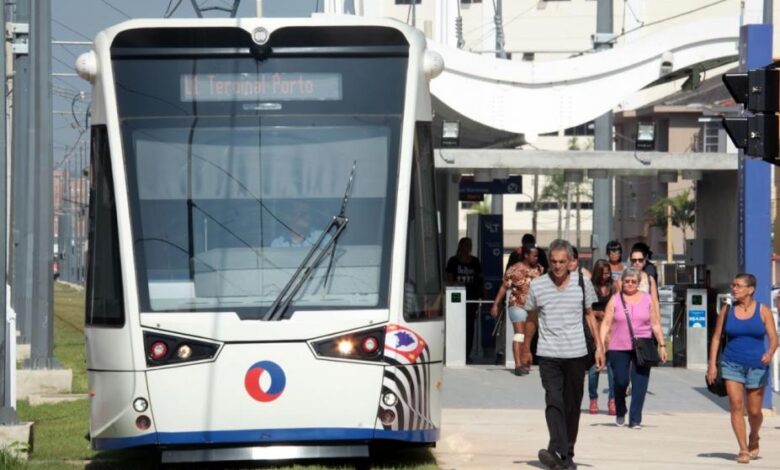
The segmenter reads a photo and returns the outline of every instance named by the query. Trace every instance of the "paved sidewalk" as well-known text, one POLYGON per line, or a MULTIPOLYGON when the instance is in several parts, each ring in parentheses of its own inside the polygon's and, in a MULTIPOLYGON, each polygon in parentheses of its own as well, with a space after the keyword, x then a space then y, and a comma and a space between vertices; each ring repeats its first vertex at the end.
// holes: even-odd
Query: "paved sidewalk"
MULTIPOLYGON (((606 374, 602 375, 599 385, 601 413, 597 415, 582 414, 575 459, 580 469, 692 469, 735 468, 738 447, 730 425, 727 400, 709 394, 704 385, 703 372, 663 367, 652 370, 644 412, 642 430, 615 427, 613 417, 606 415, 606 374)), ((537 459, 538 449, 546 447, 548 438, 544 414, 544 395, 536 366, 530 376, 516 377, 502 367, 484 365, 458 369, 446 368, 444 374, 442 436, 434 452, 441 469, 509 469, 544 468, 537 459)), ((780 469, 780 416, 765 417, 761 437, 761 459, 751 462, 750 468, 780 469)), ((587 410, 587 380, 582 410, 587 410)), ((775 408, 780 404, 780 395, 774 394, 775 408)))
MULTIPOLYGON (((700 470, 743 467, 734 461, 738 448, 726 413, 647 413, 641 430, 615 427, 612 417, 604 415, 591 416, 586 413, 582 416, 575 460, 580 469, 609 470, 616 469, 671 469, 700 470)), ((443 469, 482 469, 486 470, 544 468, 537 459, 537 451, 547 445, 547 430, 542 410, 483 410, 445 409, 443 413, 442 438, 434 451, 439 467, 443 469)), ((761 443, 761 458, 750 463, 748 468, 780 469, 780 417, 767 417, 762 428, 761 443)))

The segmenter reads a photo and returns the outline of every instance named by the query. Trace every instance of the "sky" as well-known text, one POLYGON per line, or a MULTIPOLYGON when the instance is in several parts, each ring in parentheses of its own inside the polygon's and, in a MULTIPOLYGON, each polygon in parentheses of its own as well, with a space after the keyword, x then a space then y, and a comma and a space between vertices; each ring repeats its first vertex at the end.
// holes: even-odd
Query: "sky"
MULTIPOLYGON (((177 5, 172 17, 184 18, 197 16, 190 0, 135 0, 131 2, 124 0, 51 0, 52 10, 52 41, 91 41, 99 31, 131 18, 162 18, 167 10, 177 5)), ((55 165, 68 155, 73 159, 75 145, 83 146, 89 139, 88 132, 82 132, 79 126, 83 126, 91 91, 89 83, 77 77, 53 76, 53 99, 54 159, 55 165), (75 97, 84 92, 84 98, 75 97)), ((322 10, 322 0, 263 0, 263 16, 308 16, 316 9, 322 10)), ((80 54, 90 49, 89 45, 63 45, 54 43, 52 47, 52 73, 75 73, 74 62, 80 54)), ((240 0, 237 17, 256 16, 256 0, 240 0)), ((233 0, 196 0, 200 6, 232 6, 233 0)), ((206 17, 227 17, 226 12, 205 12, 206 17)))

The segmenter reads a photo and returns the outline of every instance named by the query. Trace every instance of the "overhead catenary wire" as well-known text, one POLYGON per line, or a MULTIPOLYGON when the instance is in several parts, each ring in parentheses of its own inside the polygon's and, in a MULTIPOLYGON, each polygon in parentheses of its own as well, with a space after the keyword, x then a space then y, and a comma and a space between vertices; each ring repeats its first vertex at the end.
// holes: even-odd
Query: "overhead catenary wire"
POLYGON ((106 0, 101 0, 101 2, 108 6, 112 9, 124 16, 128 19, 132 19, 132 17, 125 12, 119 8, 113 5, 106 0))
POLYGON ((87 37, 87 36, 80 32, 63 23, 52 17, 51 20, 54 23, 81 37, 89 41, 92 41, 92 38, 87 37))
POLYGON ((168 6, 167 7, 163 15, 164 18, 170 18, 175 12, 184 0, 178 0, 175 5, 176 6, 171 7, 171 4, 172 6, 174 0, 169 0, 168 6))

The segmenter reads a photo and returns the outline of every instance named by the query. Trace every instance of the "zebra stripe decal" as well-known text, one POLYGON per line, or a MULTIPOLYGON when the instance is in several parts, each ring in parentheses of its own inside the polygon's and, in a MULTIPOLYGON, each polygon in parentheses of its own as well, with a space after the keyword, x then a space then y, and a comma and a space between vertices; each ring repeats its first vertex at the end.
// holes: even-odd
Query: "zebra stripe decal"
POLYGON ((375 428, 387 430, 400 431, 435 429, 430 412, 430 380, 429 349, 424 339, 411 330, 402 326, 392 324, 387 326, 384 355, 386 364, 384 371, 383 383, 375 428), (395 420, 383 423, 381 417, 387 415, 386 411, 394 412, 395 420), (388 405, 384 398, 390 392, 397 397, 396 402, 388 405))

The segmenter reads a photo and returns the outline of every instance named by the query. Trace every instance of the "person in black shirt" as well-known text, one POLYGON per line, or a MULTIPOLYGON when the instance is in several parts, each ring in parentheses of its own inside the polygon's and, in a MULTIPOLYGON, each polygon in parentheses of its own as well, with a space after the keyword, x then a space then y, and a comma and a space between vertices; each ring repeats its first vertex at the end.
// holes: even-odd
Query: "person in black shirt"
MULTIPOLYGON (((475 257, 471 255, 472 247, 471 238, 465 237, 459 240, 456 256, 449 258, 446 267, 447 282, 465 285, 467 300, 478 300, 486 297, 484 287, 484 280, 480 261, 475 257)), ((474 326, 479 305, 475 303, 466 303, 466 359, 469 363, 473 344, 474 326)))
POLYGON ((643 242, 637 242, 631 247, 631 252, 639 251, 643 254, 645 259, 645 263, 642 269, 645 273, 654 278, 658 286, 658 276, 657 269, 654 263, 650 261, 653 253, 647 244, 643 242))
POLYGON ((543 274, 547 272, 549 267, 549 263, 544 249, 537 247, 535 237, 529 233, 522 235, 521 244, 516 250, 511 253, 506 266, 505 273, 514 264, 522 260, 521 252, 523 247, 537 248, 538 256, 537 264, 541 266, 543 270, 543 274))

